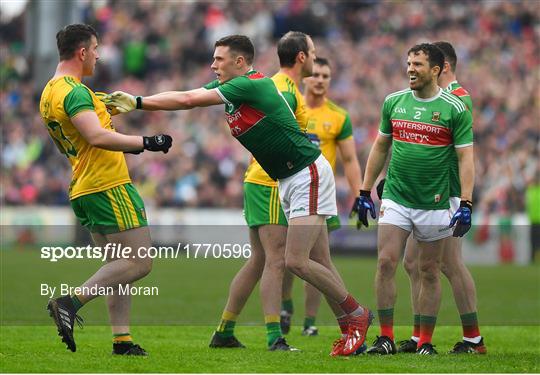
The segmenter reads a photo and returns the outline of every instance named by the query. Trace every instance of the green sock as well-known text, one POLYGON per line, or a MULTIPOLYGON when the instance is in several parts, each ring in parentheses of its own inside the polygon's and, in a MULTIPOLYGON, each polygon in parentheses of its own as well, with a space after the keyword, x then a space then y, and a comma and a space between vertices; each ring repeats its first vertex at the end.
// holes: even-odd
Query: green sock
POLYGON ((316 317, 306 316, 304 320, 304 329, 306 329, 310 327, 315 325, 316 317))
POLYGON ((293 314, 294 309, 293 308, 293 301, 292 299, 288 299, 286 300, 282 300, 282 310, 286 311, 290 314, 293 314))
POLYGON ((228 311, 223 311, 222 318, 220 324, 217 329, 216 332, 217 335, 223 337, 232 337, 234 334, 234 330, 238 314, 233 313, 228 311))
POLYGON ((278 338, 282 337, 281 327, 279 322, 268 322, 267 324, 266 322, 267 338, 267 342, 268 346, 271 346, 278 338))
POLYGON ((74 307, 75 307, 75 311, 78 311, 81 307, 82 309, 83 304, 79 299, 76 294, 70 297, 72 298, 71 299, 74 307))

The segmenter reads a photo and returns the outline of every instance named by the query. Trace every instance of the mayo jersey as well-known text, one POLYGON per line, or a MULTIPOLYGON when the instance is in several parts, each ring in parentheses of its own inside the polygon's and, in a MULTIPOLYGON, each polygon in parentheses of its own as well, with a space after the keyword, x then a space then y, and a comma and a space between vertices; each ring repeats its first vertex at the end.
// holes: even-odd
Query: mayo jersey
POLYGON ((71 118, 83 111, 89 110, 95 111, 103 128, 114 132, 110 115, 107 111, 105 104, 100 101, 90 89, 83 84, 75 77, 67 75, 52 79, 47 83, 42 93, 40 104, 40 114, 50 135, 57 147, 68 159, 72 167, 72 181, 69 188, 69 199, 73 200, 80 196, 107 190, 119 185, 131 182, 124 156, 122 152, 110 151, 91 146, 81 135, 72 123, 71 118))
MULTIPOLYGON (((305 101, 297 86, 291 78, 282 72, 277 72, 272 78, 278 90, 282 93, 290 107, 294 113, 301 130, 305 132, 307 124, 307 115, 305 101)), ((270 186, 277 186, 277 182, 270 178, 254 157, 252 160, 246 172, 244 181, 261 185, 270 186)))
POLYGON ((307 133, 310 140, 319 147, 323 155, 329 162, 335 173, 336 159, 336 151, 338 142, 352 137, 352 126, 348 112, 331 101, 326 98, 324 104, 316 108, 311 108, 307 107, 308 122, 307 129, 307 133))
POLYGON ((387 95, 382 108, 379 134, 392 138, 392 154, 382 197, 392 200, 406 207, 425 210, 449 209, 450 166, 452 157, 455 153, 454 148, 471 146, 473 142, 472 117, 465 104, 455 96, 441 89, 433 98, 426 99, 418 98, 410 88, 387 95))

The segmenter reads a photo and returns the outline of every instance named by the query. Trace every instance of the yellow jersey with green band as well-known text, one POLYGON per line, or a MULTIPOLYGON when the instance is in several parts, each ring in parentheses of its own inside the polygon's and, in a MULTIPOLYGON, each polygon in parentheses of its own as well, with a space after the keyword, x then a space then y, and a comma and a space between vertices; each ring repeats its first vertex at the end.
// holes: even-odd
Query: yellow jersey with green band
POLYGON ((76 77, 67 75, 52 79, 47 83, 42 93, 40 104, 40 114, 50 135, 57 147, 68 159, 72 167, 72 181, 69 188, 69 199, 73 200, 84 195, 103 191, 124 184, 131 182, 124 156, 122 152, 110 151, 91 146, 82 136, 70 120, 81 112, 89 110, 95 112, 102 127, 110 131, 115 131, 109 114, 104 103, 97 98, 93 91, 83 84, 76 77))
POLYGON ((352 137, 352 124, 348 112, 331 101, 326 98, 323 105, 315 108, 307 107, 307 115, 308 119, 307 128, 307 135, 312 142, 319 147, 323 155, 329 162, 335 173, 336 161, 336 151, 338 142, 352 137))
MULTIPOLYGON (((305 102, 305 100, 297 86, 289 76, 281 72, 279 72, 272 77, 273 82, 286 100, 289 106, 293 112, 299 125, 301 130, 305 133, 307 125, 307 108, 305 102)), ((256 160, 255 158, 252 158, 251 162, 245 174, 244 182, 248 182, 261 185, 273 187, 277 187, 277 181, 275 181, 267 174, 256 160)))

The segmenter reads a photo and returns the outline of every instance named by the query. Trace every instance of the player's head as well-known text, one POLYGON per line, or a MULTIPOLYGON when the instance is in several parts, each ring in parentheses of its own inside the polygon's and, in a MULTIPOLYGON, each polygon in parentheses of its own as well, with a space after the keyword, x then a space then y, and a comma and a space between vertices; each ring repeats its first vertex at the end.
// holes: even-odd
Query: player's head
POLYGON ((439 41, 432 43, 436 46, 441 50, 444 56, 444 60, 445 60, 444 64, 443 73, 447 71, 452 72, 450 73, 455 73, 457 64, 457 56, 454 48, 451 43, 444 41, 439 41))
POLYGON ((304 81, 306 89, 306 93, 310 95, 319 96, 326 96, 330 85, 331 77, 331 70, 329 64, 329 62, 326 58, 318 57, 314 60, 312 76, 304 78, 304 81))
POLYGON ((420 90, 429 85, 437 84, 437 79, 441 73, 444 65, 444 56, 441 50, 433 44, 427 43, 424 43, 413 46, 408 52, 407 65, 407 73, 409 77, 409 85, 412 90, 420 90))
POLYGON ((60 61, 64 61, 73 59, 82 65, 83 72, 83 76, 92 75, 94 71, 96 62, 100 58, 97 49, 98 44, 97 39, 98 36, 96 31, 92 26, 84 24, 72 24, 65 27, 57 33, 56 38, 60 61))
POLYGON ((220 83, 224 83, 231 79, 244 74, 252 66, 254 58, 254 47, 251 41, 247 36, 241 35, 231 35, 222 38, 215 42, 215 49, 213 57, 213 61, 211 68, 215 73, 220 83))
POLYGON ((302 68, 302 76, 305 77, 312 75, 313 63, 315 56, 315 46, 310 36, 304 33, 296 31, 289 31, 278 41, 277 48, 281 68, 291 68, 296 64, 300 64, 302 68))

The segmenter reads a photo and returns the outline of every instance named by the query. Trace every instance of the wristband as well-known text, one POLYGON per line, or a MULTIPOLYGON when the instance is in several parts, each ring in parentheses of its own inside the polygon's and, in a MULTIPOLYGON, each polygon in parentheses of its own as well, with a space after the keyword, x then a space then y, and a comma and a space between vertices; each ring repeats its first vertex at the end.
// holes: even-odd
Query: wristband
POLYGON ((465 207, 472 211, 472 207, 473 205, 471 201, 467 200, 461 200, 460 203, 460 207, 465 207))
POLYGON ((371 191, 365 190, 360 190, 360 196, 371 197, 371 191))
POLYGON ((142 109, 142 96, 136 96, 136 109, 142 109))

